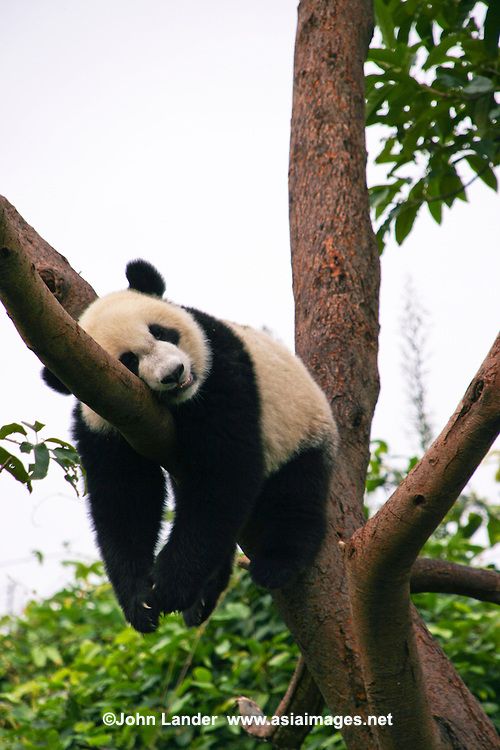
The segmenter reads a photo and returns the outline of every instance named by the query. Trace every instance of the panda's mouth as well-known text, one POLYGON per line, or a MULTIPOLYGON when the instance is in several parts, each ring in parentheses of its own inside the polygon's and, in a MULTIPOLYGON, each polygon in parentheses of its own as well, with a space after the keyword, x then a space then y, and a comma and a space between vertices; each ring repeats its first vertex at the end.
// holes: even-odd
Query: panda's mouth
POLYGON ((169 396, 178 394, 186 390, 194 384, 195 378, 193 374, 190 374, 186 379, 181 382, 174 383, 168 386, 165 390, 169 396))
POLYGON ((194 382, 194 378, 192 374, 190 374, 186 380, 178 384, 177 388, 181 391, 186 389, 190 387, 194 382))

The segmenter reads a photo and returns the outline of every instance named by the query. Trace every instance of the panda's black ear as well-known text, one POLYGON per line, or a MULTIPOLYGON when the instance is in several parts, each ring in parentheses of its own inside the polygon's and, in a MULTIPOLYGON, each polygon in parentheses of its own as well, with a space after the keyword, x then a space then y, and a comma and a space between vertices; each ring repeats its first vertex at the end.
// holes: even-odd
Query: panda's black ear
POLYGON ((71 395, 71 391, 47 368, 44 366, 41 372, 42 378, 47 385, 54 390, 59 393, 66 395, 71 395))
POLYGON ((128 263, 126 269, 126 277, 129 283, 129 288, 146 294, 162 297, 165 291, 165 283, 162 276, 155 267, 145 260, 138 259, 128 263))

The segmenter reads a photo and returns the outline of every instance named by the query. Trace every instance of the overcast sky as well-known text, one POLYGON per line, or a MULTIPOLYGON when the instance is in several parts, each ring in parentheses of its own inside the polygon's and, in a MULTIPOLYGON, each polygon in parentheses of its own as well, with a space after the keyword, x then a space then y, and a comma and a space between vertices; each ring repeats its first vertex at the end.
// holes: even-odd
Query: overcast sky
MULTIPOLYGON (((0 190, 39 233, 67 258, 101 294, 125 286, 124 267, 129 258, 144 257, 156 264, 166 276, 169 298, 223 317, 271 329, 285 342, 293 346, 293 310, 289 256, 287 179, 293 50, 296 16, 296 0, 226 0, 179 2, 171 0, 84 0, 0 0, 0 68, 2 72, 2 116, 0 120, 0 190)), ((383 258, 380 367, 383 386, 372 435, 388 440, 394 452, 404 454, 414 449, 401 366, 401 323, 408 277, 428 315, 429 408, 436 431, 443 426, 493 341, 499 323, 498 197, 480 183, 470 189, 470 203, 456 205, 438 228, 424 210, 403 248, 389 244, 383 258)), ((68 555, 61 546, 67 540, 75 553, 95 556, 83 502, 73 497, 54 468, 31 497, 9 477, 1 476, 2 523, 0 529, 0 610, 20 604, 33 588, 45 594, 67 578, 58 561, 68 555), (42 569, 29 561, 31 549, 42 549, 49 557, 42 569)), ((4 312, 0 316, 1 357, 0 424, 20 419, 45 421, 51 435, 67 436, 71 402, 41 386, 37 358, 23 346, 4 312)), ((491 466, 475 482, 495 500, 491 466)), ((369 132, 369 151, 375 149, 381 132, 369 132)), ((369 166, 369 182, 379 179, 369 166)))

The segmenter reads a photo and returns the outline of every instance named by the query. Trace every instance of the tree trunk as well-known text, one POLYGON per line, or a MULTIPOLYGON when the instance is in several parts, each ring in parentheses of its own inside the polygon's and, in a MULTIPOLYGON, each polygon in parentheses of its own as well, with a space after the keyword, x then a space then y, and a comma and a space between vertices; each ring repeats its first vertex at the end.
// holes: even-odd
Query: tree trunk
MULTIPOLYGON (((307 664, 332 713, 346 715, 370 713, 352 629, 351 613, 341 541, 346 541, 363 522, 362 503, 368 457, 370 427, 378 393, 377 356, 379 269, 378 253, 369 218, 365 165, 363 65, 372 31, 372 4, 367 0, 301 0, 296 41, 290 167, 290 215, 297 350, 327 394, 340 427, 341 441, 329 510, 330 534, 313 572, 289 593, 276 597, 282 614, 301 648, 307 664)), ((496 748, 498 740, 494 728, 417 615, 413 613, 417 651, 434 726, 425 729, 419 747, 496 748)), ((342 732, 350 750, 393 746, 385 729, 379 738, 365 727, 346 727, 342 732)), ((394 698, 394 723, 405 708, 403 694, 394 698)), ((406 747, 417 747, 407 735, 406 747)))

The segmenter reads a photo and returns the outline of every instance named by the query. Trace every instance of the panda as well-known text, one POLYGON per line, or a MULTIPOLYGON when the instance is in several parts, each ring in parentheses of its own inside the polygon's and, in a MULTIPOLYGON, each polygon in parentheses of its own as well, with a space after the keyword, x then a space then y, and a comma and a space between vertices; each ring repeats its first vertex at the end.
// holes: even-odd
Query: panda
MULTIPOLYGON (((130 288, 96 299, 81 316, 78 324, 106 350, 149 386, 160 404, 169 408, 175 425, 178 454, 182 463, 181 478, 170 478, 175 501, 175 517, 167 542, 156 555, 167 492, 163 467, 137 453, 113 426, 82 402, 75 405, 73 433, 85 472, 91 517, 105 568, 126 618, 139 633, 155 631, 160 614, 181 611, 187 626, 197 626, 208 618, 229 581, 237 542, 249 521, 252 529, 252 558, 249 570, 255 583, 270 590, 286 587, 314 560, 325 534, 325 513, 338 435, 327 399, 299 359, 263 331, 220 320, 202 312, 163 300, 166 285, 159 271, 143 259, 129 262, 125 271, 130 288)), ((69 394, 65 386, 46 367, 42 375, 50 387, 69 394)))

